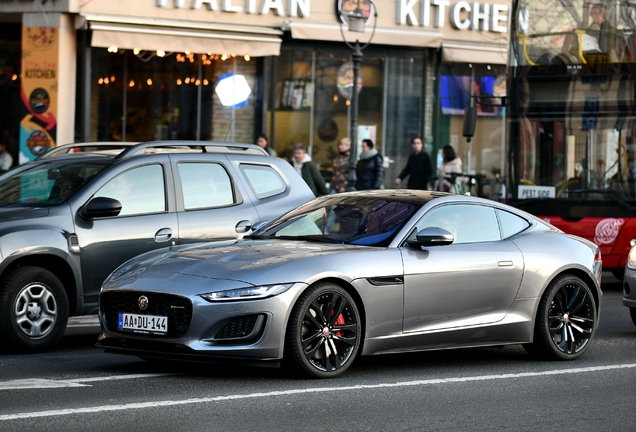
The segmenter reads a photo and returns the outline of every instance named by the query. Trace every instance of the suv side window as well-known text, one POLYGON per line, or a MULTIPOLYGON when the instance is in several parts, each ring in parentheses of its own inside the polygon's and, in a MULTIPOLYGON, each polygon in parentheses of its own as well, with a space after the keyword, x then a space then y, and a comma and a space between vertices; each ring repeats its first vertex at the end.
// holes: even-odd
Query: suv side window
POLYGON ((124 216, 140 214, 156 213, 166 211, 166 201, 164 175, 162 165, 154 164, 135 168, 120 174, 104 185, 95 195, 95 197, 107 197, 117 199, 122 205, 122 209, 119 216, 124 216))
POLYGON ((286 185, 284 181, 276 170, 269 166, 265 165, 241 164, 240 168, 250 187, 257 198, 261 199, 273 196, 282 193, 286 190, 286 185))
POLYGON ((470 205, 459 204, 455 205, 446 205, 437 207, 426 213, 416 225, 416 232, 428 227, 439 227, 447 230, 453 234, 455 238, 454 244, 496 241, 501 240, 498 221, 493 208, 475 205, 470 205))
POLYGON ((178 169, 181 182, 185 210, 226 206, 234 204, 235 202, 231 179, 224 167, 217 163, 191 163, 183 162, 178 164, 178 169))

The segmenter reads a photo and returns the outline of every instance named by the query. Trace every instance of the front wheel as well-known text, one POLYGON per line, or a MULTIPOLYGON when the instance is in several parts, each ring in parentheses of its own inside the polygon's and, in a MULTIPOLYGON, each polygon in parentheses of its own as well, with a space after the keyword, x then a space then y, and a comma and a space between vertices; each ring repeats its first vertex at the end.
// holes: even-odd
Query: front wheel
POLYGON ((69 306, 67 296, 59 279, 51 272, 43 268, 30 266, 17 268, 3 278, 0 284, 0 341, 5 347, 22 351, 33 352, 45 350, 56 344, 63 335, 66 328, 69 312, 69 306))
POLYGON ((596 316, 596 305, 590 289, 582 279, 573 275, 561 275, 551 282, 540 301, 535 321, 534 342, 523 347, 533 356, 545 359, 560 360, 572 360, 581 356, 587 349, 595 331, 596 316))
POLYGON ((304 376, 314 378, 331 378, 339 375, 349 368, 359 349, 361 341, 361 327, 359 311, 352 297, 341 287, 332 283, 322 283, 309 288, 299 299, 293 308, 287 328, 285 346, 285 360, 295 371, 304 376))

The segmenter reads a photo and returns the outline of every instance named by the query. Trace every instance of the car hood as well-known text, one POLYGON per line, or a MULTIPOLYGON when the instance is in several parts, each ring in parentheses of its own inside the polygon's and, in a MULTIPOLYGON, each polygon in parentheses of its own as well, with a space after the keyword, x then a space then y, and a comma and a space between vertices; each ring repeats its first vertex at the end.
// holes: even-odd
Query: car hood
MULTIPOLYGON (((358 267, 351 264, 356 262, 365 263, 364 257, 354 260, 348 255, 368 253, 385 249, 372 247, 299 241, 269 240, 237 240, 239 241, 218 242, 168 248, 144 254, 126 263, 114 272, 104 284, 104 288, 123 288, 135 286, 146 285, 146 282, 138 283, 140 279, 155 281, 154 286, 164 285, 161 281, 168 281, 167 285, 174 285, 181 276, 212 279, 218 282, 232 280, 231 287, 288 282, 303 282, 313 275, 322 271, 345 272, 344 267, 358 267)), ((370 270, 367 264, 366 273, 370 270)))
POLYGON ((46 217, 49 213, 49 209, 40 207, 36 208, 21 207, 19 208, 3 207, 5 208, 0 208, 0 222, 6 222, 14 220, 19 220, 31 218, 46 217))

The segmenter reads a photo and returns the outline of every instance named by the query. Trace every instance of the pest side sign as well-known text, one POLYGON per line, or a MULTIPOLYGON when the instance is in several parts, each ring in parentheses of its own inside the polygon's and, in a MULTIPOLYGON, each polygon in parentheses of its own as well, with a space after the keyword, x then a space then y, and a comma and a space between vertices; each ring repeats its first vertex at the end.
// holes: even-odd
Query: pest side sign
POLYGON ((520 185, 518 188, 518 199, 527 199, 550 198, 555 198, 555 187, 551 186, 536 186, 520 185))

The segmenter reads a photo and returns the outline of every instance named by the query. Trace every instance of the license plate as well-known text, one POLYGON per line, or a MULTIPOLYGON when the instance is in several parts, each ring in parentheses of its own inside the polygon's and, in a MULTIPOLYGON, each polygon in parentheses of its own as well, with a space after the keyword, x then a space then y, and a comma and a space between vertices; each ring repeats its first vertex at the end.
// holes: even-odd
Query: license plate
POLYGON ((162 335, 167 333, 168 327, 167 317, 163 316, 143 315, 119 312, 118 329, 139 333, 150 334, 157 334, 162 335))

